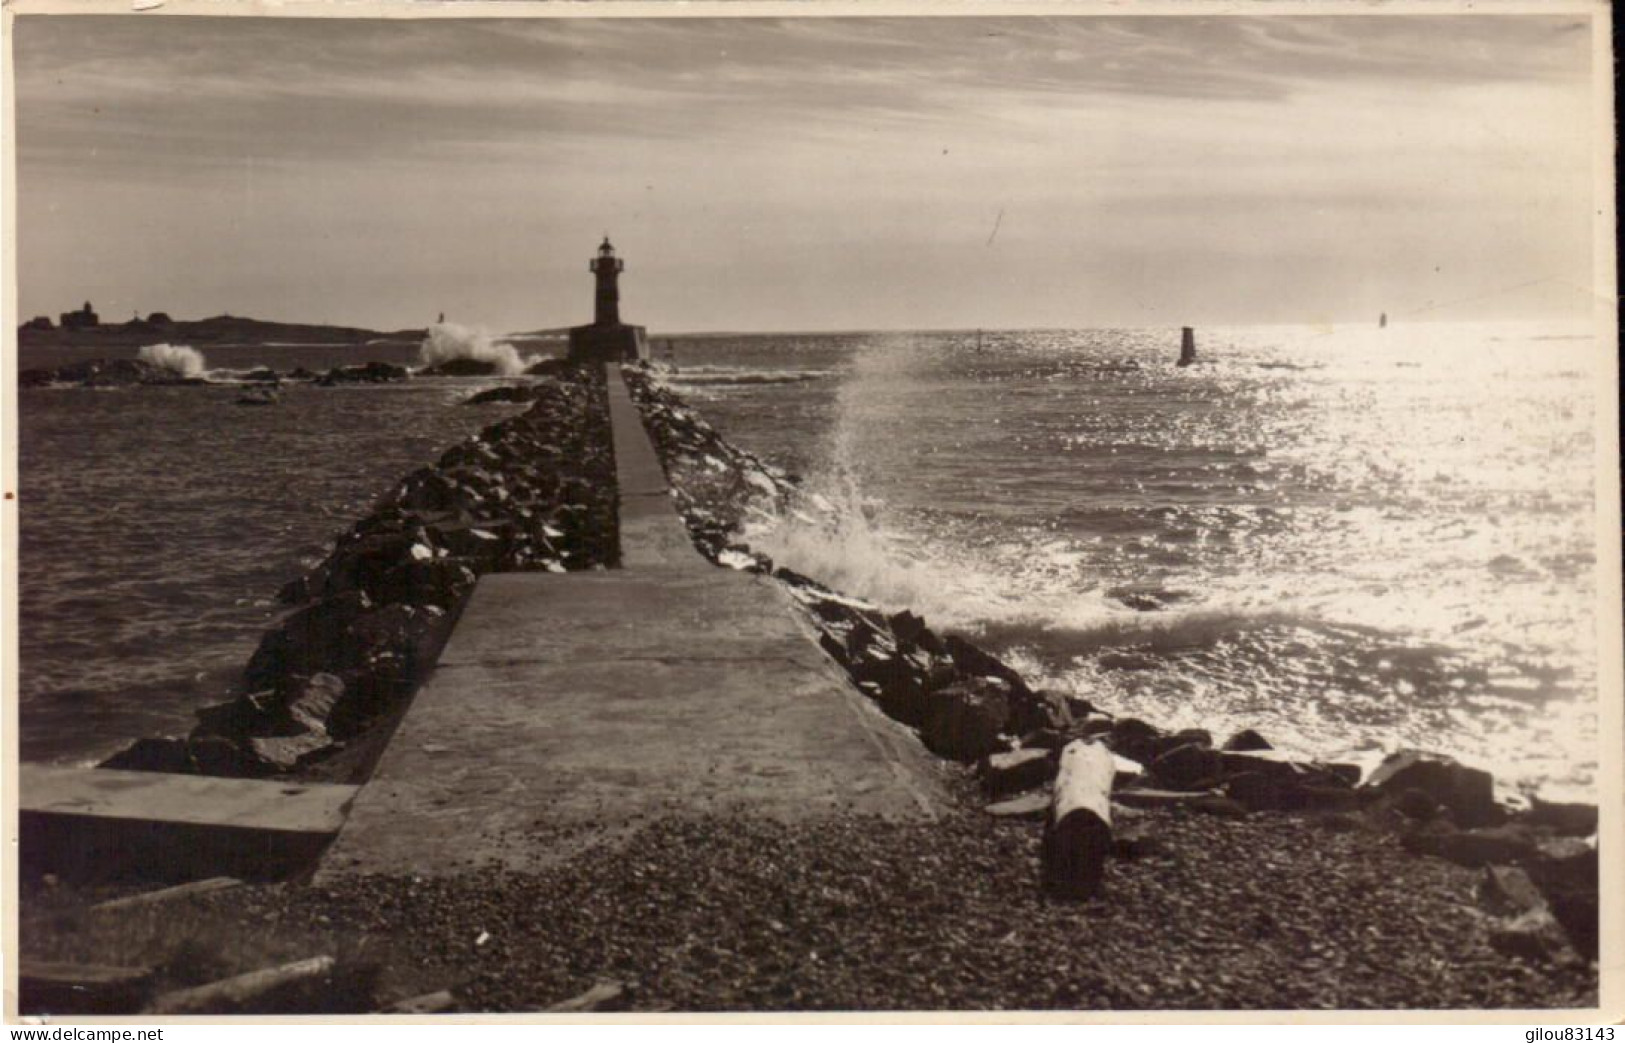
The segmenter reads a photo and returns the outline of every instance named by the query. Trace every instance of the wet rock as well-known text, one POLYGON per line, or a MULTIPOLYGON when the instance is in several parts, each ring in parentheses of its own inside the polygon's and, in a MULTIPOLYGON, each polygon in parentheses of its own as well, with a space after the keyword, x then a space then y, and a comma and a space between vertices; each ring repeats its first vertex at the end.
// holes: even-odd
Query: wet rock
POLYGON ((1535 852, 1524 860, 1523 866, 1546 900, 1553 914, 1579 953, 1588 959, 1597 959, 1599 948, 1598 854, 1596 848, 1570 838, 1537 843, 1535 852))
POLYGON ((1017 793, 1047 784, 1055 776, 1056 762, 1046 750, 1026 749, 991 754, 979 765, 983 789, 991 796, 996 797, 1017 793))
POLYGON ((435 366, 428 367, 420 371, 421 376, 488 376, 497 373, 497 365, 492 361, 466 357, 461 357, 448 360, 435 366))
POLYGON ((1066 697, 1058 691, 1043 689, 1031 693, 1025 697, 1017 696, 1012 702, 1011 729, 1024 733, 1044 729, 1062 732, 1070 731, 1076 725, 1066 697))
POLYGON ((248 739, 248 748, 271 772, 290 772, 324 755, 336 750, 334 742, 324 730, 317 732, 304 732, 289 736, 255 736, 248 739))
POLYGON ((1491 927, 1488 936, 1489 945, 1499 953, 1519 959, 1534 961, 1549 961, 1557 959, 1567 951, 1567 940, 1561 927, 1550 911, 1542 906, 1527 911, 1511 919, 1498 922, 1491 927))
POLYGON ((1595 833, 1598 828, 1598 808, 1594 804, 1549 802, 1536 797, 1531 800, 1531 808, 1526 814, 1526 820, 1534 824, 1548 827, 1561 834, 1577 836, 1585 836, 1595 833))
POLYGON ((945 650, 961 673, 973 678, 995 677, 1004 682, 1014 694, 1028 699, 1033 694, 1018 673, 996 658, 962 638, 950 634, 944 641, 945 650))
POLYGON ((315 381, 317 386, 328 387, 346 384, 369 383, 384 383, 405 380, 410 377, 409 371, 403 367, 379 361, 372 361, 363 365, 334 367, 315 381))
POLYGON ((1178 790, 1193 790, 1206 788, 1218 783, 1223 775, 1222 763, 1218 752, 1197 743, 1185 743, 1168 750, 1155 758, 1149 766, 1151 775, 1162 784, 1178 790))
POLYGON ((1154 752, 1157 743, 1163 736, 1161 730, 1137 718, 1122 718, 1113 722, 1106 742, 1115 753, 1147 765, 1155 758, 1154 752))
POLYGON ((525 371, 526 375, 545 376, 555 376, 568 375, 575 365, 562 358, 548 358, 540 360, 528 367, 525 371))
POLYGON ((1228 752, 1242 752, 1273 749, 1272 745, 1258 732, 1249 728, 1237 732, 1224 742, 1222 749, 1228 752))
POLYGON ((922 724, 922 736, 928 747, 940 756, 969 763, 1005 748, 1001 736, 1009 717, 1009 694, 1004 684, 985 678, 975 678, 933 693, 929 696, 922 724))
POLYGON ((245 669, 245 679, 251 688, 276 687, 289 674, 310 675, 330 668, 346 660, 346 633, 350 623, 371 607, 370 600, 360 591, 349 591, 312 603, 286 617, 279 625, 266 633, 245 669))
POLYGON ((497 403, 522 403, 531 401, 535 398, 536 389, 529 385, 506 385, 483 390, 472 395, 463 401, 464 405, 479 405, 497 403))
POLYGON ((194 773, 215 776, 241 778, 263 777, 273 772, 273 767, 250 751, 224 736, 199 736, 188 741, 188 752, 194 773))
POLYGON ((1427 854, 1473 868, 1493 864, 1508 864, 1521 862, 1533 856, 1537 850, 1535 839, 1528 830, 1518 826, 1504 826, 1465 830, 1451 828, 1436 821, 1402 836, 1402 846, 1414 853, 1427 854))
POLYGON ((1405 788, 1393 793, 1390 798, 1393 807, 1408 818, 1418 821, 1429 821, 1440 813, 1441 807, 1438 802, 1422 790, 1414 788, 1405 788))
POLYGON ((1517 866, 1486 866, 1476 889, 1476 897, 1481 907, 1496 916, 1516 916, 1537 908, 1545 908, 1546 901, 1538 888, 1525 870, 1517 866))
POLYGON ((1501 812, 1494 799, 1492 776, 1487 772, 1465 766, 1445 755, 1405 749, 1388 756, 1366 782, 1366 786, 1384 794, 1413 788, 1428 793, 1449 809, 1458 823, 1465 826, 1486 825, 1500 820, 1501 812))
POLYGON ((99 768, 184 774, 192 771, 193 767, 186 738, 150 737, 140 739, 99 763, 99 768))

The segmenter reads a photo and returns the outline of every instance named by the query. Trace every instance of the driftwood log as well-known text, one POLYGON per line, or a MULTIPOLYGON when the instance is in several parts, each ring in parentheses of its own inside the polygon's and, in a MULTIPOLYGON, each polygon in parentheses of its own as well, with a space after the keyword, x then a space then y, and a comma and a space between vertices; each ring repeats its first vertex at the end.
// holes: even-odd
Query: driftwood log
POLYGON ((228 890, 242 885, 242 880, 230 877, 213 877, 129 896, 96 904, 90 907, 91 912, 103 912, 123 910, 161 904, 170 901, 228 890))
POLYGON ((155 998, 145 1013, 178 1015, 191 1014, 237 1013, 250 1010, 271 995, 294 985, 329 974, 335 965, 333 956, 320 956, 271 968, 263 969, 195 987, 165 993, 155 998))
POLYGON ((1069 743, 1061 753, 1042 844, 1043 879, 1046 888, 1055 895, 1070 898, 1090 898, 1099 893, 1112 841, 1110 803, 1115 767, 1113 754, 1102 744, 1079 740, 1069 743))

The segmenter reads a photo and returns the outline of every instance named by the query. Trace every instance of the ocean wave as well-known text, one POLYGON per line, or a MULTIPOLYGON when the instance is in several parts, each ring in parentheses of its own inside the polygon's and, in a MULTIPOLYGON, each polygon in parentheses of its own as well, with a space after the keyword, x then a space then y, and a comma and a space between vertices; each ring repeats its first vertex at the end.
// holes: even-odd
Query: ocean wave
POLYGON ((756 385, 801 383, 823 379, 833 375, 833 370, 814 369, 800 370, 766 369, 748 369, 733 367, 700 365, 671 370, 661 374, 663 379, 673 384, 688 385, 756 385))

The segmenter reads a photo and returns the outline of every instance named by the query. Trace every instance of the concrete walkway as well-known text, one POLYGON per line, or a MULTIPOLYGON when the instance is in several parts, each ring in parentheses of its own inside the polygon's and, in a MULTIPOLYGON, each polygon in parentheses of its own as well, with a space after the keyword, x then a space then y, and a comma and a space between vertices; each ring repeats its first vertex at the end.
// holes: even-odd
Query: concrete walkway
POLYGON ((671 504, 661 469, 617 370, 610 369, 610 397, 621 501, 622 569, 608 572, 491 574, 482 578, 434 673, 412 705, 321 868, 324 877, 353 873, 447 873, 482 863, 534 869, 619 837, 656 817, 735 813, 804 820, 849 811, 898 818, 929 818, 945 802, 938 775, 913 736, 875 710, 827 660, 775 581, 710 565, 694 550, 671 504))

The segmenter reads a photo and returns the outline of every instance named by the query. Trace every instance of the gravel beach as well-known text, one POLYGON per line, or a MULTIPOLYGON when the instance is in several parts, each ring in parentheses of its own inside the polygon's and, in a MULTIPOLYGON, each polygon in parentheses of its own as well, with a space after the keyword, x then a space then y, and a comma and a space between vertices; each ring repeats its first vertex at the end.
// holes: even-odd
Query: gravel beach
MULTIPOLYGON (((1491 920, 1474 907, 1479 871, 1405 853, 1378 817, 1265 815, 1229 820, 1187 811, 1121 812, 1127 856, 1110 862, 1103 897, 1083 904, 1046 900, 1038 886, 1039 826, 960 809, 939 823, 901 826, 864 818, 793 824, 741 819, 652 821, 614 850, 600 848, 546 872, 520 875, 476 870, 456 879, 364 878, 329 887, 263 886, 188 900, 185 915, 197 942, 171 941, 177 952, 254 932, 257 946, 293 956, 363 945, 384 963, 376 997, 326 997, 324 1007, 356 1009, 450 986, 461 1011, 538 1011, 609 980, 629 986, 616 1009, 644 1011, 1419 1009, 1581 1007, 1596 1004, 1595 967, 1578 960, 1527 962, 1502 956, 1488 944, 1491 920)), ((24 903, 24 955, 48 934, 58 940, 33 956, 91 941, 44 897, 24 903)))

